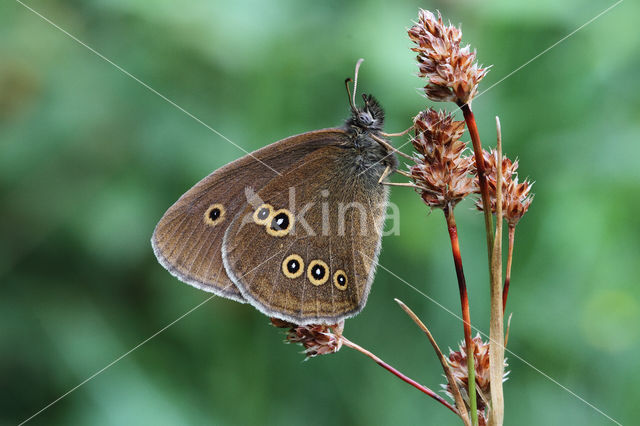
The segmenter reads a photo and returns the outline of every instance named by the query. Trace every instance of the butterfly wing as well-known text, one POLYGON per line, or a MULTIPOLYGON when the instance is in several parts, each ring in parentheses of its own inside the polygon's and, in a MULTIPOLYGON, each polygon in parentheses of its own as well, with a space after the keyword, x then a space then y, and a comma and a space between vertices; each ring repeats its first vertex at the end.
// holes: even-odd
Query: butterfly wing
POLYGON ((151 240, 154 252, 159 261, 169 272, 180 280, 203 290, 244 303, 244 298, 227 275, 222 261, 221 250, 224 234, 236 215, 247 207, 246 186, 259 190, 284 171, 291 168, 306 156, 322 147, 335 142, 336 137, 343 137, 344 132, 338 129, 327 129, 294 136, 277 142, 243 157, 217 170, 202 180, 188 191, 172 206, 166 212, 157 225, 151 240))
POLYGON ((246 206, 236 217, 226 232, 222 249, 224 264, 228 275, 245 298, 262 312, 297 324, 320 323, 331 324, 356 314, 364 307, 372 282, 378 255, 388 191, 371 173, 360 173, 358 152, 354 149, 333 145, 324 147, 304 157, 301 162, 270 181, 257 193, 264 206, 246 206), (259 214, 263 207, 270 211, 268 219, 262 219, 259 214))

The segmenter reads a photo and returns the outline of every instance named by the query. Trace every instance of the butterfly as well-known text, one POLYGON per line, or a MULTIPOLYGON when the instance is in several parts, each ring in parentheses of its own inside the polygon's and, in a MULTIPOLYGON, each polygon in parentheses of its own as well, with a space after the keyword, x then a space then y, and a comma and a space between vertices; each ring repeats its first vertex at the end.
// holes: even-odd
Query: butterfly
POLYGON ((350 105, 350 115, 342 127, 319 130, 288 137, 251 153, 218 169, 192 187, 169 208, 158 223, 151 239, 153 250, 160 264, 181 281, 208 292, 243 303, 248 302, 264 314, 297 324, 333 324, 359 313, 365 306, 376 268, 389 190, 381 181, 397 168, 397 159, 383 132, 384 111, 372 95, 362 94, 363 106, 355 106, 358 61, 352 96, 349 88, 350 78, 345 81, 350 105))

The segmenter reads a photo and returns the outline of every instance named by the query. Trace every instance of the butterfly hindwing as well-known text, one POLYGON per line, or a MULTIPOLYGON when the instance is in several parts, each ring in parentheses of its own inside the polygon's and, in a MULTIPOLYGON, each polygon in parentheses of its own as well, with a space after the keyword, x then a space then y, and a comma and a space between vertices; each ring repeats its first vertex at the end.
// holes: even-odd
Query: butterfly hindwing
POLYGON ((298 164, 269 181, 263 188, 257 191, 257 202, 244 208, 235 218, 226 233, 222 249, 225 267, 228 275, 246 299, 264 313, 299 324, 314 323, 333 323, 358 313, 365 304, 373 278, 386 206, 387 190, 369 173, 359 173, 357 152, 350 148, 335 144, 320 149, 308 155, 298 164))

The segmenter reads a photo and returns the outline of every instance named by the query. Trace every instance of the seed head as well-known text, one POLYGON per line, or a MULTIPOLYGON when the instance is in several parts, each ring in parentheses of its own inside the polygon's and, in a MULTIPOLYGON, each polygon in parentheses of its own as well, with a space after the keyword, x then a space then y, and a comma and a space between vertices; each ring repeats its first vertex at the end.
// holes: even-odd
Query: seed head
POLYGON ((312 325, 298 325, 275 318, 271 318, 272 325, 279 328, 289 328, 285 341, 296 344, 301 344, 305 349, 306 359, 321 355, 334 353, 341 349, 342 343, 341 337, 344 326, 344 320, 334 325, 324 325, 320 324, 312 325))
MULTIPOLYGON (((533 183, 527 179, 519 183, 517 171, 519 165, 517 160, 513 161, 504 155, 502 156, 502 206, 503 216, 510 226, 515 226, 527 211, 531 204, 533 199, 533 195, 530 191, 533 183)), ((498 151, 491 148, 490 152, 483 150, 483 155, 485 164, 487 181, 491 203, 492 213, 496 212, 497 167, 498 161, 498 151)), ((479 199, 475 204, 479 210, 483 209, 482 203, 479 199)), ((480 192, 477 188, 476 192, 480 192)))
POLYGON ((460 29, 450 24, 445 26, 439 11, 437 20, 432 12, 420 9, 418 22, 408 30, 409 37, 417 46, 411 50, 418 53, 417 60, 419 67, 419 76, 427 78, 429 82, 424 88, 427 97, 434 101, 450 101, 460 103, 469 103, 476 94, 478 84, 488 72, 488 67, 483 68, 475 62, 476 52, 471 50, 469 45, 460 48, 462 33, 460 29))
POLYGON ((472 156, 463 156, 468 147, 460 138, 464 131, 464 121, 454 121, 453 116, 443 111, 437 112, 431 108, 422 112, 414 118, 415 135, 412 139, 412 143, 417 152, 414 156, 415 165, 410 168, 411 177, 419 189, 418 190, 427 206, 441 208, 452 207, 475 190, 474 179, 472 175, 475 171, 475 165, 472 156))
MULTIPOLYGON (((479 419, 479 424, 483 425, 487 423, 489 411, 489 402, 485 398, 489 399, 491 390, 490 381, 490 373, 489 342, 483 342, 479 334, 472 339, 474 344, 474 355, 475 375, 477 395, 477 403, 479 419)), ((459 386, 460 391, 469 409, 469 400, 467 391, 468 384, 467 354, 465 340, 461 341, 458 352, 450 350, 449 357, 449 362, 452 373, 459 386)), ((452 397, 450 386, 447 384, 442 386, 445 390, 448 396, 452 397)), ((506 371, 503 381, 505 381, 508 374, 506 371)), ((505 359, 505 367, 508 366, 505 359)))

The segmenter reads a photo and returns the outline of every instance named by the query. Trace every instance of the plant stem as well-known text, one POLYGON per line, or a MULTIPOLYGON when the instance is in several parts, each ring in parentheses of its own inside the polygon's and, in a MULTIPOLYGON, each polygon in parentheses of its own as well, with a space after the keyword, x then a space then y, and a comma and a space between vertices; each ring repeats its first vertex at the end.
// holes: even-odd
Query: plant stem
POLYGON ((506 308, 508 294, 510 283, 510 278, 513 252, 515 231, 515 225, 509 224, 508 229, 508 254, 506 270, 502 299, 503 297, 503 313, 506 308))
POLYGON ((458 411, 448 402, 434 392, 434 391, 410 378, 385 362, 374 354, 349 340, 343 336, 339 336, 344 345, 356 350, 367 356, 373 360, 379 365, 399 378, 444 405, 457 415, 459 415, 458 411))
POLYGON ((471 425, 465 403, 459 389, 458 384, 451 370, 448 359, 444 355, 437 344, 431 333, 426 326, 409 307, 406 306, 403 302, 396 298, 395 300, 407 314, 427 336, 441 363, 441 365, 446 376, 460 416, 466 426, 470 426, 471 425))
POLYGON ((506 330, 504 340, 504 346, 506 350, 509 334, 510 329, 510 325, 513 314, 514 313, 511 313, 508 318, 506 330))
POLYGON ((472 142, 474 152, 476 167, 476 171, 478 178, 483 208, 485 223, 488 252, 489 265, 491 262, 491 255, 493 248, 493 234, 492 211, 486 175, 484 157, 480 137, 474 115, 469 104, 465 103, 457 103, 463 113, 465 120, 472 142))
POLYGON ((464 331, 464 335, 467 357, 468 379, 468 388, 469 402, 472 422, 474 426, 478 425, 475 378, 474 354, 475 352, 474 344, 471 335, 471 324, 469 308, 469 303, 466 282, 463 269, 456 224, 452 206, 447 206, 443 210, 446 220, 451 243, 454 262, 459 289, 462 313, 464 331))
POLYGON ((489 365, 491 389, 491 412, 489 420, 489 426, 502 426, 504 417, 504 400, 503 389, 504 367, 504 327, 502 285, 502 224, 503 220, 502 213, 502 147, 500 123, 496 116, 497 138, 497 147, 498 159, 496 167, 496 222, 495 233, 491 255, 490 274, 491 281, 490 286, 491 313, 490 318, 490 330, 489 365))

